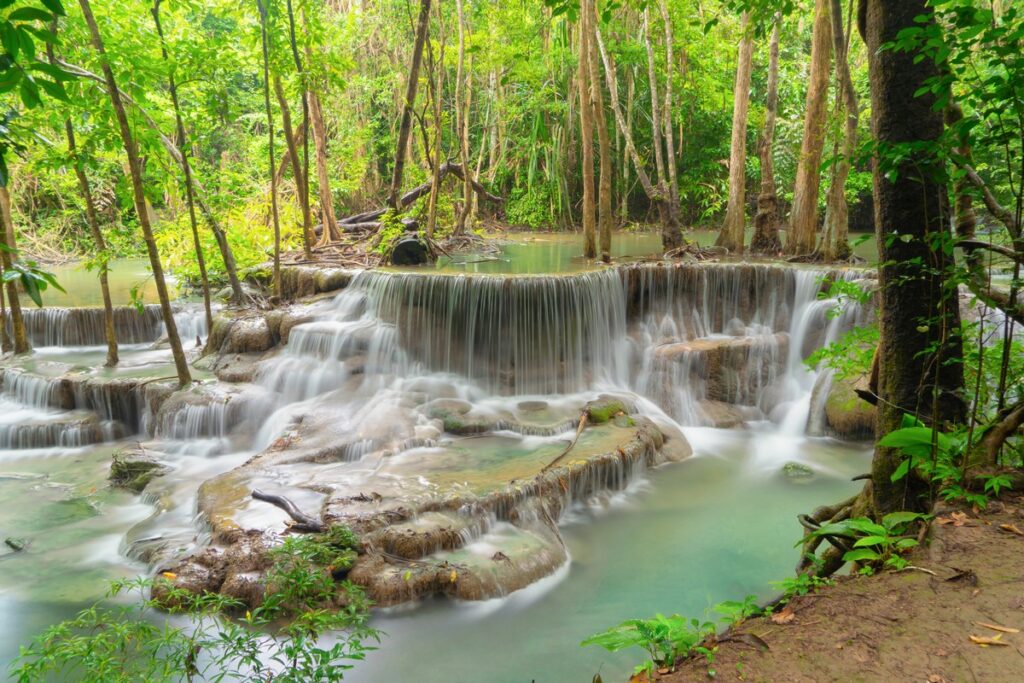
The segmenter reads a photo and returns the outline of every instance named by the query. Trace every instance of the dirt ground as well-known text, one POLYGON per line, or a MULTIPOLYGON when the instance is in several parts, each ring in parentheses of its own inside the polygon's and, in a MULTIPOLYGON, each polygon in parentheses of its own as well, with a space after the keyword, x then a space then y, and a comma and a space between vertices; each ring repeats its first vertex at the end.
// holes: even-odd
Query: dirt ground
MULTIPOLYGON (((790 603, 791 615, 760 618, 747 621, 721 637, 712 666, 715 681, 818 683, 828 681, 913 681, 927 683, 1024 681, 1024 497, 1011 496, 990 504, 986 512, 948 508, 939 509, 928 540, 908 557, 914 568, 872 576, 845 578, 813 595, 797 598, 790 603), (757 648, 755 639, 731 640, 729 635, 748 634, 758 636, 769 649, 757 648), (990 639, 996 644, 980 644, 971 638, 990 639)), ((657 676, 657 683, 712 680, 704 657, 685 661, 676 672, 657 676)))

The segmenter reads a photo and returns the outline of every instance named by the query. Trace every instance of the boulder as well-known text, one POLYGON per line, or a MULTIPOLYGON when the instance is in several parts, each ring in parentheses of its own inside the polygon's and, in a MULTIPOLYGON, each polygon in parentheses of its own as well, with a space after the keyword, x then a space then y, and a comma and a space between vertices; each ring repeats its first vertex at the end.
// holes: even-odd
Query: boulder
POLYGON ((114 453, 111 465, 109 480, 114 486, 128 489, 137 493, 142 491, 153 478, 164 474, 170 470, 144 450, 140 444, 132 447, 122 449, 114 453))
POLYGON ((830 432, 842 439, 858 440, 872 438, 875 432, 877 408, 867 403, 855 393, 856 389, 868 390, 868 379, 865 377, 855 381, 845 380, 834 380, 825 401, 825 417, 830 432))

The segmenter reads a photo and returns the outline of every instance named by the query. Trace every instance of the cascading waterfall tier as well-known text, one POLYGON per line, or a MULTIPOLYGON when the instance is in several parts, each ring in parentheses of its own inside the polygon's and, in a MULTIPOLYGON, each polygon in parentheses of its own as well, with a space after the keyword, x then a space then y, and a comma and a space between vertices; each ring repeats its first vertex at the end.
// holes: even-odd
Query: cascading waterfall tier
POLYGON ((352 574, 381 603, 390 604, 436 592, 479 598, 503 594, 547 574, 566 559, 555 524, 567 506, 627 485, 649 466, 690 453, 679 425, 724 425, 765 418, 802 430, 807 423, 814 372, 802 364, 806 354, 853 324, 860 313, 857 304, 823 298, 823 277, 853 279, 860 274, 749 264, 638 264, 564 276, 476 276, 380 271, 359 272, 335 299, 308 308, 308 321, 290 328, 287 345, 260 364, 252 385, 224 401, 191 403, 161 418, 160 432, 180 438, 233 431, 241 423, 262 426, 251 431, 252 449, 263 452, 242 467, 206 482, 197 503, 214 547, 188 558, 158 553, 156 562, 179 576, 179 585, 196 590, 218 590, 251 601, 259 598, 259 560, 283 518, 279 511, 248 497, 254 488, 285 495, 306 511, 354 527, 371 549, 352 574), (414 560, 425 569, 410 586, 376 550, 414 560), (429 569, 456 560, 470 570, 455 583, 429 569), (512 569, 495 583, 496 562, 479 549, 497 547, 512 569))
MULTIPOLYGON (((99 346, 105 344, 105 309, 92 307, 58 308, 24 308, 23 315, 26 331, 31 344, 36 347, 78 347, 99 346)), ((119 344, 140 344, 156 342, 163 335, 165 330, 159 305, 149 304, 140 309, 130 306, 116 306, 112 308, 115 333, 119 344)), ((198 336, 205 337, 207 332, 204 312, 200 307, 181 305, 175 309, 175 319, 181 338, 187 342, 198 336)), ((8 319, 7 323, 9 331, 11 323, 8 319)))

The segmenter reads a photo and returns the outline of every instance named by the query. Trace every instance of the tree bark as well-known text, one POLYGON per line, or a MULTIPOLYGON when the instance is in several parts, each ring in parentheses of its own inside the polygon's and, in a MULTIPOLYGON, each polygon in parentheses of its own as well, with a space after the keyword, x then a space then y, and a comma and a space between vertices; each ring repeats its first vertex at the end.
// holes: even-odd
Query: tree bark
MULTIPOLYGON (((106 367, 115 367, 119 361, 119 354, 108 275, 109 268, 108 263, 109 255, 96 212, 90 184, 77 149, 73 125, 70 118, 65 118, 64 125, 68 146, 68 152, 71 159, 85 206, 86 219, 99 261, 98 273, 104 312, 104 334, 107 347, 106 367)), ((57 62, 52 43, 46 43, 47 54, 50 63, 56 65, 57 62)), ((56 21, 51 27, 51 32, 56 34, 56 21)))
POLYGON ((670 200, 673 205, 679 206, 678 176, 673 128, 673 80, 674 58, 674 35, 672 23, 667 4, 665 0, 661 0, 659 4, 663 20, 666 46, 665 91, 665 105, 663 109, 666 155, 666 169, 670 194, 670 200))
POLYGON ((297 182, 303 221, 303 244, 305 256, 311 258, 314 238, 309 193, 309 141, 308 130, 309 126, 308 81, 298 50, 295 27, 295 21, 292 0, 286 0, 286 5, 288 17, 289 39, 294 64, 302 86, 301 90, 302 94, 301 101, 303 117, 302 128, 303 163, 300 170, 298 163, 298 154, 292 151, 297 148, 297 142, 294 135, 290 131, 290 116, 282 97, 282 115, 286 122, 285 131, 290 156, 294 157, 292 162, 295 169, 294 176, 297 182))
POLYGON ((202 287, 205 316, 208 334, 213 328, 209 281, 201 242, 199 237, 194 198, 194 191, 190 164, 187 153, 188 143, 181 113, 173 65, 169 57, 160 20, 159 7, 162 0, 155 0, 151 11, 161 46, 161 54, 169 69, 168 76, 170 93, 175 116, 176 129, 182 157, 182 166, 191 231, 202 287))
MULTIPOLYGON (((442 126, 443 104, 442 97, 444 66, 445 38, 439 2, 435 7, 437 16, 439 51, 437 62, 434 59, 432 42, 428 40, 426 46, 428 53, 428 75, 430 86, 433 114, 433 149, 434 157, 431 167, 432 179, 428 205, 427 223, 425 232, 428 240, 433 239, 436 227, 437 217, 437 204, 441 188, 440 167, 442 163, 442 126)), ((429 155, 429 150, 425 149, 425 154, 429 155)))
POLYGON ((590 83, 589 50, 590 31, 589 26, 590 9, 588 0, 581 0, 581 9, 579 14, 577 43, 578 53, 577 73, 581 139, 582 210, 581 219, 583 228, 584 244, 583 254, 585 258, 594 258, 596 254, 595 228, 596 224, 595 188, 593 146, 593 138, 594 124, 592 116, 592 96, 590 83))
POLYGON ((277 185, 275 173, 275 127, 270 96, 269 47, 269 38, 267 26, 268 14, 267 0, 256 0, 260 18, 262 56, 263 64, 263 86, 266 122, 268 127, 268 171, 270 179, 270 193, 271 215, 274 234, 273 277, 273 290, 276 296, 281 296, 280 249, 280 225, 277 201, 277 185))
POLYGON ((759 148, 761 175, 761 186, 757 201, 757 212, 754 219, 754 232, 751 243, 751 251, 764 254, 778 254, 782 248, 778 233, 779 223, 779 214, 773 163, 774 140, 778 103, 778 86, 779 52, 781 15, 777 13, 774 18, 770 46, 765 122, 759 148))
MULTIPOLYGON (((612 156, 611 143, 605 113, 605 108, 595 39, 592 29, 588 33, 588 58, 591 100, 591 105, 598 134, 599 164, 600 173, 598 191, 598 228, 601 259, 608 264, 611 260, 612 231, 614 218, 612 211, 612 156)), ((590 0, 590 11, 588 15, 588 21, 595 27, 598 20, 596 2, 590 0)))
POLYGON ((718 246, 725 247, 730 253, 741 254, 744 248, 745 216, 745 189, 746 139, 749 108, 753 49, 753 35, 750 25, 749 12, 742 15, 740 30, 742 34, 738 50, 737 67, 734 89, 734 106, 731 138, 729 195, 725 219, 716 242, 718 246))
MULTIPOLYGON (((464 13, 463 0, 456 0, 456 6, 458 26, 458 57, 455 92, 456 114, 456 136, 459 141, 462 164, 468 169, 470 160, 469 137, 469 120, 472 91, 471 83, 472 59, 467 70, 465 52, 466 34, 466 23, 464 13)), ((472 211, 473 203, 473 190, 467 172, 463 185, 463 205, 456 218, 455 235, 462 235, 465 231, 466 223, 472 211)))
MULTIPOLYGON (((887 146, 923 142, 925 147, 901 160, 894 174, 884 172, 883 161, 877 154, 873 161, 875 220, 880 253, 879 357, 877 434, 881 436, 899 428, 906 413, 932 424, 963 421, 965 408, 962 398, 963 378, 957 288, 943 279, 952 259, 942 247, 948 246, 948 197, 938 172, 943 161, 927 147, 943 135, 943 112, 933 110, 934 97, 930 94, 915 98, 915 93, 939 71, 931 59, 917 62, 913 52, 880 49, 905 28, 934 25, 934 13, 926 0, 862 0, 860 24, 869 53, 873 134, 883 152, 887 146), (923 24, 914 17, 925 17, 923 24)), ((912 472, 896 483, 890 478, 904 458, 897 449, 876 446, 872 467, 871 492, 874 510, 878 516, 900 509, 923 509, 927 504, 928 482, 920 481, 912 472)))
POLYGON ((669 251, 683 245, 683 241, 678 222, 678 216, 668 197, 652 184, 650 177, 647 173, 636 149, 630 128, 626 124, 619 104, 615 68, 604 45, 599 26, 595 25, 594 34, 604 67, 605 77, 609 92, 612 109, 617 125, 623 137, 626 149, 631 159, 645 193, 658 210, 662 226, 662 242, 664 251, 669 251))
POLYGON ((841 151, 833 167, 832 183, 827 197, 825 218, 819 250, 824 260, 829 262, 848 259, 852 252, 848 239, 848 207, 845 194, 846 185, 855 152, 859 117, 859 107, 849 68, 848 45, 843 24, 840 0, 831 0, 831 18, 836 80, 839 92, 838 103, 844 119, 844 128, 841 151))
POLYGON ((398 201, 401 188, 412 120, 412 110, 415 102, 423 51, 428 28, 431 0, 421 0, 413 51, 399 131, 395 160, 388 202, 389 206, 394 210, 398 210, 398 201))
MULTIPOLYGON (((12 255, 16 253, 16 243, 11 206, 10 196, 6 185, 0 185, 0 212, 2 216, 3 227, 0 237, 0 264, 5 272, 11 270, 13 263, 12 255)), ((14 354, 28 354, 31 350, 28 340, 18 294, 16 281, 11 280, 6 283, 6 288, 9 304, 9 316, 11 320, 14 354)), ((6 320, 2 321, 6 328, 6 320)))
POLYGON ((657 185, 662 189, 667 187, 666 177, 663 156, 663 138, 661 128, 663 123, 661 118, 657 82, 656 67, 653 49, 648 7, 645 5, 642 13, 644 42, 647 58, 652 127, 652 145, 654 149, 655 164, 657 179, 657 185))
POLYGON ((813 253, 815 247, 818 211, 818 198, 827 111, 831 45, 831 23, 830 0, 816 0, 811 59, 801 151, 799 157, 789 229, 786 242, 786 251, 791 254, 801 255, 813 253))
POLYGON ((128 160, 136 212, 143 234, 158 295, 161 311, 180 386, 191 384, 191 376, 178 333, 158 251, 153 235, 152 228, 146 206, 140 158, 115 78, 106 55, 102 39, 88 0, 78 0, 90 33, 92 42, 100 60, 108 94, 111 100, 128 160))
MULTIPOLYGON (((304 251, 308 259, 312 254, 311 250, 313 229, 310 206, 308 201, 307 182, 304 165, 300 163, 298 148, 300 143, 292 126, 290 110, 280 77, 275 75, 273 80, 275 92, 281 113, 283 130, 286 142, 287 158, 292 168, 296 186, 296 194, 303 221, 303 233, 304 251)), ((285 166, 283 159, 278 172, 275 176, 275 184, 279 185, 282 179, 285 166)), ((305 92, 302 98, 305 104, 305 92)))

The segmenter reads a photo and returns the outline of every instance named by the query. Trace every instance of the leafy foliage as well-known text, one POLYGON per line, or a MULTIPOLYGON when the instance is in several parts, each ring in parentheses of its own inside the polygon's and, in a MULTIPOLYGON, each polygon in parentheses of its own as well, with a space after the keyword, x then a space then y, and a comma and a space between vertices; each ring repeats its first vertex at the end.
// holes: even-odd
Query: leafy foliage
POLYGON ((109 595, 136 594, 137 603, 114 610, 97 604, 79 613, 75 618, 51 627, 22 652, 10 671, 15 679, 26 683, 52 676, 71 677, 88 682, 126 681, 264 680, 304 682, 341 680, 353 661, 362 660, 381 635, 367 625, 369 605, 361 589, 346 581, 336 582, 333 576, 351 566, 358 540, 345 528, 334 528, 319 536, 290 537, 271 553, 273 564, 266 577, 266 593, 262 604, 238 619, 231 616, 242 612, 245 606, 236 599, 213 593, 195 594, 172 585, 167 578, 122 580, 113 584, 109 595), (163 591, 160 601, 144 597, 154 587, 163 591), (172 616, 159 623, 156 610, 166 608, 172 616))

